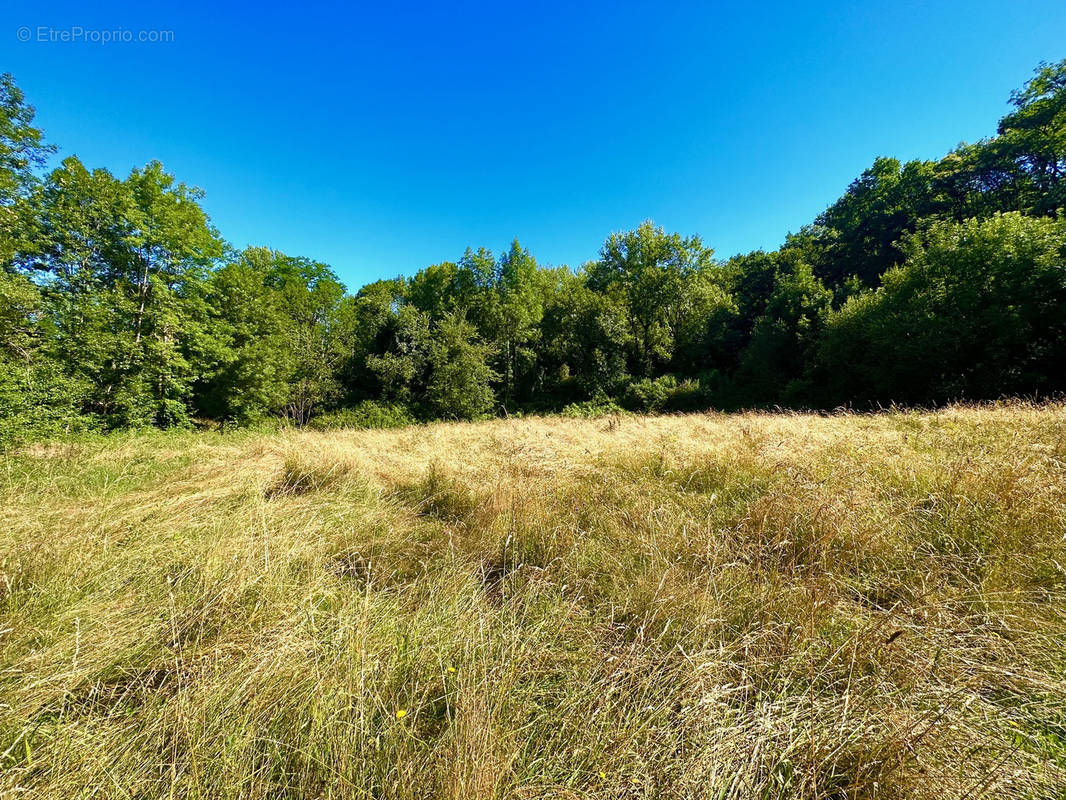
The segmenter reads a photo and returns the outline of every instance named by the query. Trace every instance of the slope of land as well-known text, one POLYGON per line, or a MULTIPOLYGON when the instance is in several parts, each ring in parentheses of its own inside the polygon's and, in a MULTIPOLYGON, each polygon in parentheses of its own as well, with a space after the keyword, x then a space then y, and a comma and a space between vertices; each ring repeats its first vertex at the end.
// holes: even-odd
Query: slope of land
POLYGON ((0 481, 0 797, 354 798, 1063 797, 1066 772, 1066 406, 1012 405, 871 416, 735 415, 516 420, 332 433, 138 434, 31 447, 6 459, 0 481))

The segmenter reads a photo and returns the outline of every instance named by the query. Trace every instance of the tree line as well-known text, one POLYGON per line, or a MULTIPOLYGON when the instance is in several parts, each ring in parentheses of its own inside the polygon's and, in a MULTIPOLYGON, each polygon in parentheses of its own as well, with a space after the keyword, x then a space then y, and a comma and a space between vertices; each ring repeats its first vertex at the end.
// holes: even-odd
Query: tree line
POLYGON ((1066 385, 1066 60, 1041 67, 1024 87, 1014 93, 994 137, 958 147, 935 162, 878 158, 831 206, 777 249, 718 259, 699 237, 669 233, 651 222, 608 236, 597 259, 576 268, 543 266, 516 240, 499 255, 480 247, 405 277, 376 281, 350 295, 328 265, 259 246, 237 252, 224 241, 200 205, 202 194, 152 162, 122 178, 69 157, 46 172, 53 150, 34 123, 34 112, 9 74, 0 81, 0 441, 81 429, 186 426, 200 419, 241 426, 281 417, 297 423, 384 425, 420 419, 462 419, 530 411, 594 412, 617 407, 646 411, 773 406, 858 408, 1060 393, 1066 385))

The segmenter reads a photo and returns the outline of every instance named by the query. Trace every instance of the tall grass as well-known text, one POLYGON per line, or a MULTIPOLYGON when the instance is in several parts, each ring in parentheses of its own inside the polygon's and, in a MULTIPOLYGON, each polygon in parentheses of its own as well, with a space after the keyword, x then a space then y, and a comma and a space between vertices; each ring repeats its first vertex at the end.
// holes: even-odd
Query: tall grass
POLYGON ((763 415, 531 419, 365 431, 144 435, 31 447, 6 459, 0 477, 0 796, 180 798, 1063 798, 1066 787, 1066 406, 1013 404, 867 416, 763 415))

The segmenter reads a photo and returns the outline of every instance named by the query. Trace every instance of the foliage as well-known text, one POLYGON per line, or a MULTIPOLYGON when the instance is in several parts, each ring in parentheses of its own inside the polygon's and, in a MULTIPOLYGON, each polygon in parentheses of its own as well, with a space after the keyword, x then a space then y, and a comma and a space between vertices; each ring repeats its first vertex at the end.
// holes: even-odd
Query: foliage
POLYGON ((94 422, 79 410, 89 389, 85 383, 64 372, 58 358, 47 350, 49 340, 41 292, 32 282, 19 275, 0 273, 0 449, 29 440, 82 430, 92 426, 94 422))
POLYGON ((983 399, 1004 394, 1047 394, 1062 388, 1060 381, 1066 367, 1066 323, 1061 312, 1066 305, 1066 220, 1027 217, 1014 212, 982 220, 935 224, 904 242, 905 264, 887 272, 878 291, 853 298, 832 317, 821 349, 825 374, 840 385, 836 391, 865 399, 910 403, 964 398, 983 399))
POLYGON ((0 259, 6 266, 18 251, 32 244, 36 226, 34 216, 26 201, 39 180, 35 170, 43 166, 48 155, 54 152, 55 147, 45 143, 42 130, 34 126, 35 109, 27 101, 10 73, 0 74, 0 259))
POLYGON ((704 247, 698 236, 683 238, 678 234, 668 234, 648 220, 632 231, 611 234, 601 250, 600 259, 589 266, 587 273, 588 285, 594 290, 623 300, 628 315, 634 349, 631 360, 636 374, 649 375, 659 364, 669 362, 673 355, 674 340, 684 312, 687 284, 712 267, 713 251, 704 247))
POLYGON ((314 417, 308 422, 308 427, 318 430, 349 429, 383 429, 401 427, 416 423, 416 418, 407 407, 397 404, 387 404, 369 400, 365 400, 352 407, 329 412, 314 417))
POLYGON ((940 160, 904 162, 879 157, 823 213, 773 251, 757 251, 718 261, 698 236, 671 233, 649 221, 607 237, 597 259, 577 268, 542 266, 516 238, 499 256, 485 248, 467 248, 458 260, 429 265, 412 276, 375 281, 350 296, 330 266, 260 246, 236 252, 222 241, 200 204, 203 195, 152 162, 122 178, 69 157, 45 175, 41 171, 52 149, 34 123, 34 112, 10 76, 0 76, 0 321, 5 428, 32 437, 76 428, 186 427, 194 418, 247 427, 282 418, 297 425, 347 420, 405 418, 474 419, 488 414, 624 407, 645 412, 737 407, 857 407, 1066 392, 1066 325, 1060 323, 1066 241, 1066 65, 1045 63, 1011 101, 994 138, 960 145, 940 160))
POLYGON ((593 399, 567 405, 561 412, 563 417, 578 419, 591 419, 623 413, 624 409, 606 396, 600 396, 593 399))
POLYGON ((430 369, 426 398, 430 411, 437 417, 447 419, 474 419, 487 413, 496 401, 490 384, 497 377, 487 362, 493 346, 480 342, 474 327, 461 312, 447 312, 435 328, 428 358, 430 369))

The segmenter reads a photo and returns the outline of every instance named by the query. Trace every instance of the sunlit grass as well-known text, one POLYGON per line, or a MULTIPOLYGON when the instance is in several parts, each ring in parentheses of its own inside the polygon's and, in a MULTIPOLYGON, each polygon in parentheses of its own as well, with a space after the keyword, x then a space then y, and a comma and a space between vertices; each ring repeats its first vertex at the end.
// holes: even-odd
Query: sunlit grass
POLYGON ((1065 797, 1066 778, 1066 406, 1010 405, 867 416, 717 415, 579 420, 553 418, 420 426, 390 431, 132 435, 31 447, 6 459, 0 478, 0 797, 608 798, 1065 797))

